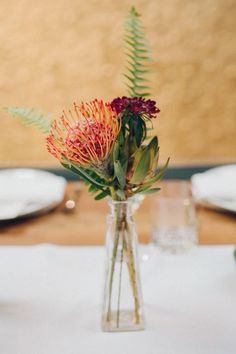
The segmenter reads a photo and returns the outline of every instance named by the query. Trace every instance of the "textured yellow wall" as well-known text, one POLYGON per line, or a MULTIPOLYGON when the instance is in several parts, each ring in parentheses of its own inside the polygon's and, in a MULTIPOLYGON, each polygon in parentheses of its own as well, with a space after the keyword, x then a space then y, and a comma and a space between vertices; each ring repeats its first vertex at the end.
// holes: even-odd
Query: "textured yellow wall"
MULTIPOLYGON (((154 124, 160 137, 162 160, 170 154, 173 162, 188 161, 192 162, 212 160, 216 161, 231 160, 236 157, 236 98, 235 93, 236 71, 235 31, 236 27, 236 0, 151 0, 147 1, 107 0, 42 0, 38 2, 29 0, 1 0, 0 23, 0 106, 17 105, 41 108, 42 111, 58 114, 75 100, 85 100, 95 97, 109 99, 125 93, 122 76, 124 61, 122 53, 122 20, 133 3, 143 15, 143 20, 153 51, 155 62, 152 66, 153 72, 153 97, 157 100, 162 112, 154 124)), ((0 113, 0 165, 45 165, 56 164, 55 160, 49 156, 44 147, 43 137, 31 128, 23 127, 20 122, 0 113)))

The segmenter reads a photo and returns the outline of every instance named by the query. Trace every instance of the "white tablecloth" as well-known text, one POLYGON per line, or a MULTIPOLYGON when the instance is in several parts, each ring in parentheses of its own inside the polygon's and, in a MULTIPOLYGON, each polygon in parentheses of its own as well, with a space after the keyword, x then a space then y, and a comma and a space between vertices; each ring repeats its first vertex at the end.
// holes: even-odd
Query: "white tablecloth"
POLYGON ((0 247, 0 354, 166 354, 236 354, 236 267, 232 254, 233 246, 198 247, 187 255, 167 256, 156 254, 148 261, 141 264, 141 271, 147 328, 142 332, 116 333, 103 333, 100 329, 100 322, 104 261, 105 252, 103 247, 68 247, 45 245, 40 246, 0 247))

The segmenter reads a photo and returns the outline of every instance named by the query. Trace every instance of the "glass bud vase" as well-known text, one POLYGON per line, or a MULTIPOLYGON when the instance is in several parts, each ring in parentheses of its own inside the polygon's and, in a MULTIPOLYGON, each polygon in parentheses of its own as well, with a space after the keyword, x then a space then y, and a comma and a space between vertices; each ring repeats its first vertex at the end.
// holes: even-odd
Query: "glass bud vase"
POLYGON ((139 271, 139 261, 137 251, 137 236, 135 226, 132 215, 137 203, 133 197, 128 200, 123 202, 115 201, 109 201, 110 209, 110 213, 107 218, 106 248, 107 252, 106 267, 105 287, 102 320, 102 330, 108 332, 144 330, 144 320, 142 298, 139 271))

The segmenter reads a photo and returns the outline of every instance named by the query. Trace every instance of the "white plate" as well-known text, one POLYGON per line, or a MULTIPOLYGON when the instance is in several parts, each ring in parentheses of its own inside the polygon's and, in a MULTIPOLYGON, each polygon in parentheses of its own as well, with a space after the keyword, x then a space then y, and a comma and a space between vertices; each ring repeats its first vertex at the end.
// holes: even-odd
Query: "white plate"
POLYGON ((203 173, 193 175, 191 179, 192 185, 192 191, 194 199, 200 204, 209 207, 213 209, 224 210, 232 212, 236 212, 236 165, 228 165, 211 169, 203 173))
POLYGON ((64 178, 45 171, 32 169, 6 169, 4 170, 0 170, 0 221, 5 221, 28 216, 44 212, 45 211, 50 210, 57 206, 63 199, 65 190, 66 182, 64 178))

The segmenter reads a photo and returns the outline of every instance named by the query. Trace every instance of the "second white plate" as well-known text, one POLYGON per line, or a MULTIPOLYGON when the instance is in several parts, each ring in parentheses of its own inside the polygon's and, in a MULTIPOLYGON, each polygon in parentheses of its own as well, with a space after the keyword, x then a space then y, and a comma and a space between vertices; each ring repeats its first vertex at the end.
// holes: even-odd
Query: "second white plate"
POLYGON ((236 165, 227 165, 225 166, 219 167, 211 169, 203 173, 193 175, 191 179, 192 185, 192 191, 194 199, 200 204, 214 209, 223 210, 232 212, 236 213, 236 165))

